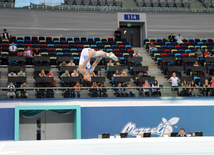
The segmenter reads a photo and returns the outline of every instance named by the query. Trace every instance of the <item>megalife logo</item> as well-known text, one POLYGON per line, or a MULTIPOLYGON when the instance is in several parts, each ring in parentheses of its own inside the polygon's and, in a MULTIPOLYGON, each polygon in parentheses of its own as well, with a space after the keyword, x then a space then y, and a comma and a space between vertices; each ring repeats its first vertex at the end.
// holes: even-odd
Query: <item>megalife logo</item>
POLYGON ((137 128, 135 123, 129 122, 125 125, 121 132, 122 133, 128 133, 128 135, 134 136, 145 133, 150 132, 151 132, 151 134, 155 135, 155 134, 160 136, 160 137, 164 136, 165 133, 169 133, 173 132, 173 130, 172 126, 176 124, 179 120, 179 118, 178 117, 175 117, 171 118, 171 119, 167 121, 167 119, 163 118, 162 117, 162 122, 161 122, 156 126, 158 127, 152 127, 154 128, 149 127, 145 127, 137 128))

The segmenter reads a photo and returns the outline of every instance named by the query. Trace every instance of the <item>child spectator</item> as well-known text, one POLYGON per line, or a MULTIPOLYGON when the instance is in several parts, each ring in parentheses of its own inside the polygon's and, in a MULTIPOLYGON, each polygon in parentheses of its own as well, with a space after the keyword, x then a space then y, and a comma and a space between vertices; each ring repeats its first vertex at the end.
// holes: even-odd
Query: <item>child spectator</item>
POLYGON ((9 73, 8 76, 9 77, 17 77, 16 73, 14 73, 13 71, 9 73))
POLYGON ((64 71, 66 72, 62 74, 61 77, 70 77, 69 71, 67 70, 64 71))
MULTIPOLYGON (((127 88, 126 91, 126 95, 129 97, 135 97, 135 95, 132 90, 131 88, 127 88)), ((130 82, 129 84, 128 82, 127 87, 131 87, 130 82)))
POLYGON ((121 83, 118 83, 117 92, 117 97, 124 97, 124 90, 121 86, 121 83))
MULTIPOLYGON (((151 98, 151 90, 149 89, 143 89, 143 94, 144 98, 147 92, 151 98)), ((148 80, 145 80, 145 82, 142 87, 145 88, 151 87, 149 83, 148 84, 148 80)))
POLYGON ((61 64, 58 66, 67 66, 67 64, 65 60, 63 60, 61 64))
POLYGON ((54 81, 53 87, 54 86, 55 88, 56 82, 56 78, 54 78, 54 76, 52 72, 52 71, 51 69, 47 75, 47 77, 53 77, 54 81))
MULTIPOLYGON (((92 89, 90 90, 91 96, 92 97, 98 97, 98 90, 96 89, 92 89)), ((96 82, 93 82, 93 85, 90 87, 94 88, 97 88, 98 87, 96 82)))
POLYGON ((19 71, 17 76, 20 77, 25 77, 25 75, 26 77, 25 72, 24 73, 22 68, 21 67, 20 72, 19 71))
POLYGON ((96 77, 104 77, 101 75, 101 71, 98 71, 96 77))
POLYGON ((10 84, 7 86, 8 90, 7 97, 10 98, 11 97, 16 98, 15 90, 14 89, 15 87, 11 81, 10 84))
POLYGON ((99 86, 103 88, 99 90, 100 92, 100 97, 107 97, 107 89, 105 87, 104 83, 101 83, 101 86, 99 86))
MULTIPOLYGON (((152 89, 152 94, 153 96, 158 95, 156 96, 161 96, 161 91, 160 93, 159 89, 152 89)), ((152 88, 159 88, 159 85, 157 80, 156 79, 152 85, 152 88)))
POLYGON ((39 72, 39 77, 46 77, 45 71, 43 70, 41 70, 40 74, 39 72))
POLYGON ((78 73, 77 73, 76 69, 74 69, 72 75, 71 73, 71 77, 79 77, 78 73))
POLYGON ((205 84, 203 85, 204 89, 203 88, 204 96, 210 96, 210 89, 205 87, 210 87, 210 85, 208 79, 205 79, 205 84))
POLYGON ((33 52, 30 47, 29 45, 25 51, 25 57, 32 57, 33 52))
POLYGON ((70 64, 69 62, 67 66, 75 66, 75 63, 74 65, 73 60, 70 60, 70 64))
MULTIPOLYGON (((75 94, 75 97, 78 98, 79 97, 80 99, 81 95, 81 92, 80 94, 81 90, 80 89, 76 89, 74 90, 75 94)), ((81 88, 81 86, 79 82, 78 83, 77 81, 76 86, 73 87, 77 88, 81 88)))
POLYGON ((19 97, 23 97, 22 96, 26 98, 28 98, 28 94, 27 94, 25 89, 24 91, 25 88, 29 88, 29 86, 28 86, 26 81, 24 81, 22 85, 19 87, 21 88, 24 89, 20 91, 19 93, 19 97))
MULTIPOLYGON (((193 96, 196 96, 197 98, 196 91, 194 88, 190 88, 189 90, 189 94, 193 96)), ((191 87, 199 87, 195 84, 194 80, 192 80, 190 85, 188 86, 191 87)))

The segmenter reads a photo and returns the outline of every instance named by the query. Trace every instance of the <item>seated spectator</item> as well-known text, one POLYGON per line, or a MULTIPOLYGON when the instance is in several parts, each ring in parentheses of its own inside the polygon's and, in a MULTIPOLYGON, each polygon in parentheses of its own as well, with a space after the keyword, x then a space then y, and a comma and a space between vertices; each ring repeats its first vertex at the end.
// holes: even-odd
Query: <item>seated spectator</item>
POLYGON ((8 40, 12 37, 11 36, 7 31, 6 29, 2 30, 4 31, 2 34, 2 39, 4 40, 8 40))
POLYGON ((178 135, 175 137, 187 137, 187 135, 185 133, 185 129, 181 128, 178 135))
MULTIPOLYGON (((131 88, 127 88, 126 91, 126 95, 129 97, 135 97, 135 95, 132 90, 131 88)), ((130 82, 129 84, 128 82, 127 87, 131 87, 130 82)))
POLYGON ((176 39, 178 43, 183 42, 183 38, 179 32, 178 35, 176 38, 176 39))
POLYGON ((52 71, 51 69, 47 75, 47 77, 53 77, 54 81, 53 87, 54 86, 56 85, 56 78, 54 78, 54 76, 52 72, 52 71))
POLYGON ((201 52, 200 48, 197 48, 197 52, 196 50, 195 54, 197 58, 203 57, 203 52, 201 52))
POLYGON ((17 48, 14 43, 13 41, 10 47, 9 46, 9 51, 12 52, 17 52, 17 48))
POLYGON ((207 47, 204 52, 204 57, 206 58, 207 57, 211 57, 210 52, 209 54, 207 47))
MULTIPOLYGON (((158 97, 161 96, 161 91, 160 93, 159 89, 152 89, 152 94, 153 96, 157 95, 158 97)), ((156 79, 152 85, 152 88, 159 88, 159 85, 157 80, 156 79)))
POLYGON ((34 56, 41 56, 40 53, 40 52, 38 47, 35 48, 34 56))
POLYGON ((152 43, 149 45, 149 51, 148 56, 152 55, 151 54, 151 50, 153 49, 157 49, 156 50, 158 49, 154 47, 156 46, 152 43))
MULTIPOLYGON (((212 76, 212 78, 210 82, 210 87, 214 87, 214 76, 212 76)), ((211 93, 213 94, 214 89, 210 89, 211 93)))
POLYGON ((13 71, 9 73, 8 76, 9 77, 17 77, 16 73, 14 73, 13 71))
POLYGON ((65 60, 63 60, 61 64, 58 66, 67 66, 67 64, 65 60))
POLYGON ((171 32, 171 33, 168 37, 169 41, 172 42, 176 42, 175 35, 174 37, 173 32, 171 32))
POLYGON ((26 76, 25 73, 21 67, 20 71, 19 71, 17 76, 20 77, 25 77, 26 76))
POLYGON ((118 83, 114 82, 114 77, 120 77, 121 75, 119 72, 119 70, 116 70, 115 73, 114 75, 113 73, 112 84, 116 86, 117 84, 118 83))
POLYGON ((70 61, 67 66, 75 66, 75 63, 74 65, 73 60, 70 60, 70 61))
POLYGON ((77 73, 76 69, 74 69, 72 75, 71 73, 71 77, 79 77, 78 73, 77 73))
POLYGON ((102 89, 99 89, 99 91, 100 95, 98 96, 103 97, 107 97, 107 89, 105 88, 105 84, 103 83, 102 82, 100 87, 102 87, 102 89))
POLYGON ((39 72, 39 77, 46 77, 45 71, 43 70, 41 70, 40 74, 39 72))
MULTIPOLYGON (((80 94, 81 90, 80 89, 76 89, 74 90, 75 94, 75 97, 78 98, 79 97, 80 99, 81 95, 81 92, 80 94)), ((81 88, 81 86, 79 82, 78 81, 74 87, 77 88, 81 88)))
POLYGON ((104 77, 101 75, 101 71, 98 71, 96 77, 104 77))
POLYGON ((134 55, 133 53, 133 57, 141 57, 141 56, 138 51, 135 51, 134 55))
POLYGON ((118 61, 116 64, 116 66, 120 66, 121 65, 118 61))
POLYGON ((96 77, 95 73, 93 72, 90 73, 91 77, 96 77))
MULTIPOLYGON (((150 98, 151 96, 151 90, 149 89, 143 89, 143 95, 145 98, 146 93, 149 94, 150 98)), ((149 83, 148 84, 148 80, 145 80, 145 82, 142 87, 145 88, 151 87, 149 83)))
MULTIPOLYGON (((203 89, 204 95, 205 96, 210 96, 210 89, 209 88, 205 88, 203 89)), ((208 79, 205 79, 205 85, 204 83, 203 87, 210 87, 210 85, 208 79)))
POLYGON ((69 71, 67 70, 64 71, 66 72, 62 74, 61 77, 70 77, 69 71))
MULTIPOLYGON (((92 97, 98 97, 98 89, 90 89, 91 98, 92 97)), ((91 87, 92 88, 98 88, 96 81, 95 83, 94 81, 91 87)))
POLYGON ((177 89, 178 85, 178 82, 179 84, 180 80, 177 76, 176 78, 176 74, 177 73, 173 72, 172 76, 169 80, 168 78, 168 82, 171 82, 172 83, 172 87, 174 87, 170 90, 172 90, 172 96, 177 96, 178 94, 178 87, 177 89))
MULTIPOLYGON (((22 97, 28 98, 28 94, 27 94, 26 90, 23 90, 19 92, 19 98, 22 97)), ((24 81, 22 85, 21 84, 20 88, 25 89, 25 88, 29 88, 29 86, 28 86, 26 81, 24 81)))
MULTIPOLYGON (((196 96, 197 98, 196 91, 194 88, 190 88, 189 90, 189 94, 192 96, 196 96)), ((192 80, 190 85, 188 86, 191 87, 199 87, 195 84, 194 80, 192 80)))
POLYGON ((201 66, 199 62, 197 61, 192 65, 195 67, 201 66))
POLYGON ((126 70, 123 70, 121 74, 121 77, 128 77, 128 75, 126 70))
POLYGON ((15 87, 11 81, 10 84, 7 86, 8 90, 7 97, 10 98, 11 97, 16 98, 15 90, 14 89, 15 87))
POLYGON ((33 52, 31 48, 30 47, 29 45, 25 51, 25 57, 32 57, 33 52))
POLYGON ((124 97, 124 89, 122 88, 121 83, 118 83, 117 90, 117 97, 124 97))
POLYGON ((190 96, 188 94, 189 90, 190 89, 186 88, 190 86, 188 85, 187 80, 184 80, 182 85, 182 89, 180 93, 181 96, 190 96))

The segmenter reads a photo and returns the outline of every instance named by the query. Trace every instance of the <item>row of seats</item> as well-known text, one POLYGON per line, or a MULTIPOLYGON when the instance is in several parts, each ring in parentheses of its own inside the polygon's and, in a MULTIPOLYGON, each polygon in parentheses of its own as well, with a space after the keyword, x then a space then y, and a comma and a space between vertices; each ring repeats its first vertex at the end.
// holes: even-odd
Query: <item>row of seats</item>
POLYGON ((79 5, 94 6, 118 6, 122 7, 122 1, 120 0, 73 0, 72 2, 71 0, 71 5, 79 5))
POLYGON ((190 6, 190 2, 187 0, 182 0, 184 1, 178 0, 135 0, 136 3, 138 7, 180 7, 189 8, 190 6))
POLYGON ((214 0, 200 0, 201 3, 207 8, 213 8, 214 6, 214 0))

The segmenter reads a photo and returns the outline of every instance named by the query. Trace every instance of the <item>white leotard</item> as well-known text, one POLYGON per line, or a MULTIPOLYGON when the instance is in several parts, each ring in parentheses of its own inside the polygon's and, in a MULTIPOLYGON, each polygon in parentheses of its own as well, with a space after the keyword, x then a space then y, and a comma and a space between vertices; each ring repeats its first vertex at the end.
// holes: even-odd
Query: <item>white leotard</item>
MULTIPOLYGON (((83 64, 86 59, 89 55, 89 49, 91 48, 84 48, 81 53, 79 64, 79 66, 83 64)), ((86 70, 83 72, 81 73, 84 74, 87 70, 88 69, 90 68, 91 71, 91 67, 90 60, 89 60, 86 66, 86 70)))

